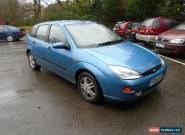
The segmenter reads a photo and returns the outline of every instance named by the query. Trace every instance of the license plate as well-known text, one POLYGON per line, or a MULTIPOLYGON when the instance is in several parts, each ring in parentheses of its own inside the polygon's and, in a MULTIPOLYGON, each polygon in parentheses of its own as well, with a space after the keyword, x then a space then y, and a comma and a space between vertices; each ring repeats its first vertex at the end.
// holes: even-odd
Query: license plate
POLYGON ((162 48, 166 47, 163 45, 165 44, 156 43, 156 46, 162 48))
POLYGON ((163 74, 160 75, 151 80, 149 86, 153 86, 159 82, 163 79, 163 74))

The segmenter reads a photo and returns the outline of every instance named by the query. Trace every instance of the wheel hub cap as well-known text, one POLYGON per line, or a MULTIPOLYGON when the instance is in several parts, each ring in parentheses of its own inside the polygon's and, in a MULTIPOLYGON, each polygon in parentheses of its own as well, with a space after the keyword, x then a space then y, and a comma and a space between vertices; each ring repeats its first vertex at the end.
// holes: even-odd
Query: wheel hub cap
POLYGON ((83 77, 82 79, 81 77, 80 83, 80 87, 84 96, 88 99, 90 99, 94 98, 95 94, 95 86, 92 80, 88 77, 83 77))

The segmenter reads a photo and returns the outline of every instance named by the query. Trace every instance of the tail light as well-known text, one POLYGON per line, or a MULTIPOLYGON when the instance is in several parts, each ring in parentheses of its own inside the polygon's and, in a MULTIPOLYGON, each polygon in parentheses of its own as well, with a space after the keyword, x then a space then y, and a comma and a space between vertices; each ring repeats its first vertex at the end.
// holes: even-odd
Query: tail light
POLYGON ((156 35, 157 34, 157 30, 153 28, 147 28, 145 32, 147 33, 145 34, 149 34, 156 35))

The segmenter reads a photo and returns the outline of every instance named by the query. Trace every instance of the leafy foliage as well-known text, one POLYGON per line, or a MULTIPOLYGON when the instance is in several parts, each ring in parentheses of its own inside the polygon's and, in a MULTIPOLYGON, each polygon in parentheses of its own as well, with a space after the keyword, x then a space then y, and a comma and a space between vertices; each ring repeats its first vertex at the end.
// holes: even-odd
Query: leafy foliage
MULTIPOLYGON (((148 17, 159 16, 173 16, 178 17, 185 18, 185 0, 68 0, 64 1, 60 0, 56 0, 56 4, 51 4, 46 7, 41 6, 39 11, 42 11, 42 14, 36 14, 36 8, 34 3, 24 3, 24 0, 1 0, 0 3, 1 7, 0 11, 0 18, 4 19, 8 21, 12 24, 23 25, 32 25, 40 21, 55 20, 75 19, 84 20, 91 20, 100 22, 109 26, 112 26, 115 22, 125 20, 132 20, 141 21, 148 17), (37 17, 38 15, 42 15, 41 17, 37 17)), ((34 1, 43 1, 41 0, 31 0, 34 1)))

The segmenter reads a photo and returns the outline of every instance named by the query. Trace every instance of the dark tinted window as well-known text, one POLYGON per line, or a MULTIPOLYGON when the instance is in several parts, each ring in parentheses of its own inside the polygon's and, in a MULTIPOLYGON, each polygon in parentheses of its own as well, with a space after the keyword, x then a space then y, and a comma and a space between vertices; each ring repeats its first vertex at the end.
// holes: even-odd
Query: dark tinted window
POLYGON ((141 25, 144 26, 150 26, 159 27, 160 25, 160 21, 157 19, 145 19, 147 20, 143 21, 141 25))
POLYGON ((39 27, 35 26, 33 27, 32 28, 32 29, 30 33, 31 36, 34 37, 36 36, 37 28, 39 27))
POLYGON ((52 25, 50 32, 49 38, 49 42, 52 43, 61 42, 65 43, 66 41, 65 35, 64 34, 60 28, 56 26, 52 25))
POLYGON ((179 24, 177 23, 179 22, 174 21, 176 20, 170 19, 166 19, 164 20, 165 24, 166 24, 170 27, 174 27, 179 24))
POLYGON ((36 38, 44 41, 47 39, 47 36, 49 25, 41 25, 43 26, 39 26, 39 28, 37 30, 36 38))

